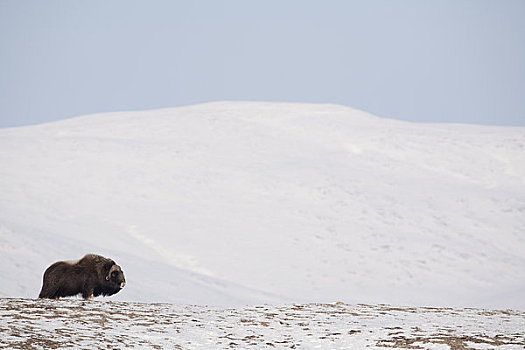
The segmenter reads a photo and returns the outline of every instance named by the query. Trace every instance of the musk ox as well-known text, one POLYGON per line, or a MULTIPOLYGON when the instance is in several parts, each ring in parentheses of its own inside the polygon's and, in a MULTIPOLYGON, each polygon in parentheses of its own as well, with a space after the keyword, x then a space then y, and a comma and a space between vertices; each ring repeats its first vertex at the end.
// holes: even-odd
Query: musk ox
POLYGON ((43 283, 39 298, 47 298, 54 299, 81 294, 83 298, 91 300, 96 296, 102 295, 107 296, 112 295, 120 291, 125 285, 125 280, 123 272, 120 267, 111 259, 98 255, 92 254, 88 254, 79 260, 75 261, 60 261, 53 264, 44 272, 43 283))

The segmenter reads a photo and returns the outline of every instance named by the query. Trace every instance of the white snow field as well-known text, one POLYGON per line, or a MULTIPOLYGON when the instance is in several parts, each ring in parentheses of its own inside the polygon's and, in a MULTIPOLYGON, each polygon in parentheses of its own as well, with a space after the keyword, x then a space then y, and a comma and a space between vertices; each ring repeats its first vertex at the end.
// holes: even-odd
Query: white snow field
POLYGON ((218 102, 178 108, 147 111, 98 114, 34 126, 0 129, 0 297, 35 298, 39 293, 43 271, 54 261, 78 259, 88 252, 111 257, 124 269, 128 285, 110 300, 227 306, 255 304, 346 302, 352 303, 525 309, 525 128, 464 125, 417 124, 376 117, 361 111, 336 105, 236 102, 218 102))

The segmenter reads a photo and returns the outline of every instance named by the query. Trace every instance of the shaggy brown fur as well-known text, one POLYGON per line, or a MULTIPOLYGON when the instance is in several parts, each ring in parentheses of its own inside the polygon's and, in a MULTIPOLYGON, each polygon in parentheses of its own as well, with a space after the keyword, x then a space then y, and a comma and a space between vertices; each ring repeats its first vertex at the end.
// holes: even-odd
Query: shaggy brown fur
POLYGON ((49 298, 54 299, 81 294, 84 299, 93 299, 93 297, 101 295, 112 295, 120 291, 125 286, 125 280, 123 272, 120 267, 111 259, 93 254, 88 254, 78 261, 60 261, 53 264, 45 271, 43 278, 43 285, 38 298, 49 298))

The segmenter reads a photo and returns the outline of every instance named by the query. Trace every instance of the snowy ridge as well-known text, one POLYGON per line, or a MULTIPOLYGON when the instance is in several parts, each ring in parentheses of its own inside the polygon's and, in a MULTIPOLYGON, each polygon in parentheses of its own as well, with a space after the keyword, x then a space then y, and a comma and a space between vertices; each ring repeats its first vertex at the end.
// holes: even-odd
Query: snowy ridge
POLYGON ((525 190, 525 128, 417 124, 379 118, 347 107, 331 105, 236 102, 222 102, 161 110, 99 114, 35 126, 0 130, 0 295, 12 297, 36 297, 44 269, 54 261, 76 259, 90 252, 112 257, 123 267, 129 285, 112 299, 121 300, 208 304, 234 304, 270 302, 315 302, 384 303, 410 305, 461 306, 525 309, 525 190))

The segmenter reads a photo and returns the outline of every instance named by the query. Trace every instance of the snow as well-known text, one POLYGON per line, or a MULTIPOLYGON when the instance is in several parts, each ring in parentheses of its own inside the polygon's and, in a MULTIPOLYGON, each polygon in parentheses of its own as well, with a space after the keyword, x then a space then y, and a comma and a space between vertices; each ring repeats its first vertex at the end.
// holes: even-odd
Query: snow
POLYGON ((124 270, 128 284, 113 300, 185 304, 220 305, 333 302, 525 309, 525 128, 411 123, 381 118, 344 106, 250 102, 218 102, 171 109, 89 115, 41 125, 0 130, 0 296, 31 298, 38 296, 44 269, 57 260, 75 260, 90 252, 113 258, 124 270))
POLYGON ((104 348, 119 349, 123 348, 174 349, 241 349, 251 348, 282 349, 374 349, 397 348, 438 349, 522 349, 525 344, 525 314, 521 312, 439 308, 395 308, 385 305, 349 305, 341 303, 320 304, 266 305, 230 308, 188 305, 132 303, 126 302, 87 302, 75 300, 66 301, 17 299, 0 299, 0 348, 104 348))

